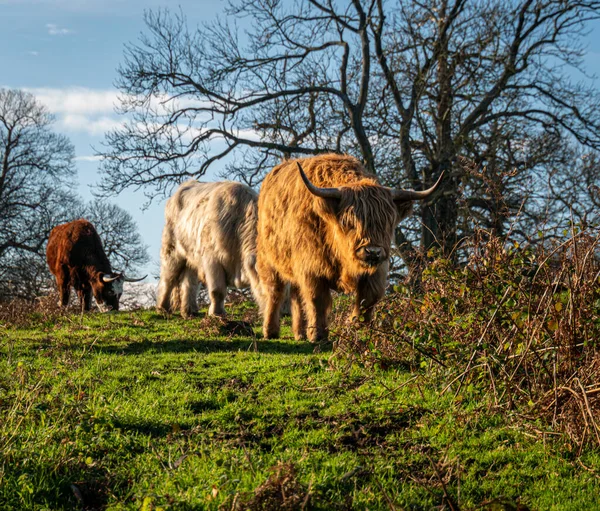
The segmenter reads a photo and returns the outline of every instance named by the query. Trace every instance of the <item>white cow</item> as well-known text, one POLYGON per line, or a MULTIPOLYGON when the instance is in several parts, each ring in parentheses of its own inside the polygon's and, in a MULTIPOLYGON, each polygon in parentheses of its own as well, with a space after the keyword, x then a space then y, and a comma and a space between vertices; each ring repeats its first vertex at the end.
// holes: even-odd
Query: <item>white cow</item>
POLYGON ((156 309, 168 313, 179 306, 182 316, 189 318, 198 311, 197 298, 198 282, 206 286, 210 300, 209 315, 221 315, 225 314, 224 303, 228 286, 242 288, 250 286, 258 304, 262 306, 262 293, 255 268, 256 254, 257 194, 251 188, 236 182, 199 183, 193 179, 182 184, 167 202, 165 210, 165 225, 162 238, 161 257, 161 270, 156 309))

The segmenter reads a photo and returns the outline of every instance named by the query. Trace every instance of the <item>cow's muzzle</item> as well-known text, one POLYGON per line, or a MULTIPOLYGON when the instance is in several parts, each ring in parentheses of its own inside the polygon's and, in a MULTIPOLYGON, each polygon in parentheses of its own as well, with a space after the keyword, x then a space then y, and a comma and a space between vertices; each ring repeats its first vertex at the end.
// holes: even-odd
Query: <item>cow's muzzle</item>
POLYGON ((376 246, 371 245, 371 246, 362 247, 356 251, 357 257, 364 263, 369 266, 377 266, 387 259, 387 254, 384 248, 376 246))

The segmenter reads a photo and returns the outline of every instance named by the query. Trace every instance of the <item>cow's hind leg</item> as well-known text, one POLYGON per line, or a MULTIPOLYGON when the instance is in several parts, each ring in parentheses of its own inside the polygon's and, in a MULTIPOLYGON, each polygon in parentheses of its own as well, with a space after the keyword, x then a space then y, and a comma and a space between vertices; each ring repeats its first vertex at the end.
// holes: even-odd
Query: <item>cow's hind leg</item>
POLYGON ((161 272, 157 296, 157 310, 168 313, 172 312, 171 296, 175 289, 179 289, 182 274, 185 269, 185 260, 181 258, 171 255, 166 258, 164 254, 161 263, 161 272))
POLYGON ((181 309, 181 288, 179 283, 172 288, 169 300, 170 312, 174 312, 181 309))
POLYGON ((57 285, 59 294, 59 305, 62 307, 67 307, 69 303, 70 295, 70 287, 71 289, 70 276, 68 270, 64 268, 61 268, 60 274, 56 276, 57 285))
POLYGON ((227 291, 226 274, 222 265, 216 261, 209 261, 205 266, 205 270, 206 287, 209 295, 210 303, 208 314, 211 315, 225 315, 225 311, 224 304, 227 291))
POLYGON ((197 314, 198 310, 197 293, 198 295, 198 277, 197 273, 194 269, 187 267, 182 273, 181 278, 181 282, 178 288, 180 292, 180 305, 181 315, 186 318, 190 318, 197 314))
POLYGON ((306 322, 305 314, 302 303, 302 298, 299 290, 297 286, 291 286, 290 295, 293 333, 296 340, 303 340, 307 339, 306 322))
POLYGON ((312 342, 326 341, 328 337, 328 316, 330 312, 332 304, 331 292, 327 284, 322 282, 315 282, 301 287, 304 309, 306 315, 308 339, 312 342))

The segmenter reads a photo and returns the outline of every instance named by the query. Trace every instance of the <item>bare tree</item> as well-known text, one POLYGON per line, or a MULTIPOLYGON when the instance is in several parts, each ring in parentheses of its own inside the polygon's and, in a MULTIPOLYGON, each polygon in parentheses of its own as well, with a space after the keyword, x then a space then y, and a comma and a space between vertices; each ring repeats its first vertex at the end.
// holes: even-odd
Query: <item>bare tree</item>
POLYGON ((74 177, 73 148, 68 139, 51 131, 52 117, 48 112, 31 94, 17 90, 0 89, 0 298, 28 295, 30 286, 42 285, 45 272, 44 263, 40 255, 52 227, 69 217, 68 204, 72 204, 75 196, 66 190, 65 184, 74 177))
POLYGON ((0 299, 31 298, 47 291, 52 283, 45 259, 45 247, 50 231, 58 224, 86 216, 96 225, 110 257, 125 270, 129 270, 148 261, 148 254, 130 214, 117 206, 98 201, 84 205, 80 197, 70 191, 76 174, 73 163, 74 149, 67 138, 52 131, 53 116, 31 94, 18 90, 0 90, 0 299))
POLYGON ((114 267, 127 273, 132 273, 149 261, 148 246, 144 244, 134 220, 130 213, 118 206, 105 201, 96 199, 84 206, 81 216, 90 221, 95 227, 102 241, 105 252, 114 267))
POLYGON ((0 261, 7 250, 14 249, 34 253, 39 252, 50 230, 64 211, 63 207, 56 208, 65 200, 64 184, 74 178, 73 156, 75 151, 67 138, 51 131, 50 127, 54 119, 42 105, 37 102, 31 94, 18 90, 0 89, 0 261), (58 194, 61 200, 56 200, 58 194))
POLYGON ((147 12, 148 34, 126 48, 124 64, 119 68, 120 111, 128 117, 124 127, 107 134, 102 191, 113 194, 127 187, 144 187, 149 195, 164 193, 186 176, 201 176, 216 160, 228 159, 227 173, 255 184, 282 157, 333 151, 354 153, 389 186, 428 187, 444 169, 450 173, 440 194, 418 210, 416 220, 397 231, 397 246, 405 262, 416 260, 417 243, 426 249, 439 244, 449 255, 476 218, 502 232, 522 208, 524 193, 532 193, 546 178, 556 145, 547 142, 567 138, 592 149, 600 147, 600 111, 597 91, 571 80, 572 70, 583 70, 581 37, 589 20, 599 18, 600 0, 426 0, 394 3, 377 0, 266 2, 259 0, 239 0, 227 7, 227 18, 190 31, 182 13, 147 12), (464 165, 452 164, 458 155, 485 164, 486 173, 467 172, 464 165), (235 21, 244 20, 249 29, 241 38, 235 21), (509 199, 499 202, 493 197, 496 192, 509 199))

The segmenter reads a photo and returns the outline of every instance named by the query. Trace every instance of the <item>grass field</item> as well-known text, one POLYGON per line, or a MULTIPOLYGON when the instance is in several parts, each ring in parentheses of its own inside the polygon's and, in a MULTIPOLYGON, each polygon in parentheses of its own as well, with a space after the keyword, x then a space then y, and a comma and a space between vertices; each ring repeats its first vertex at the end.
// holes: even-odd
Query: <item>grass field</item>
POLYGON ((600 510, 600 451, 588 446, 578 459, 557 435, 546 435, 494 408, 485 391, 472 384, 458 395, 440 392, 445 385, 428 365, 420 369, 361 367, 334 355, 328 346, 314 354, 313 345, 293 341, 287 325, 280 340, 264 341, 248 333, 223 336, 215 322, 162 317, 148 310, 134 313, 38 316, 20 326, 3 325, 0 337, 0 510, 118 509, 387 509, 600 510))

